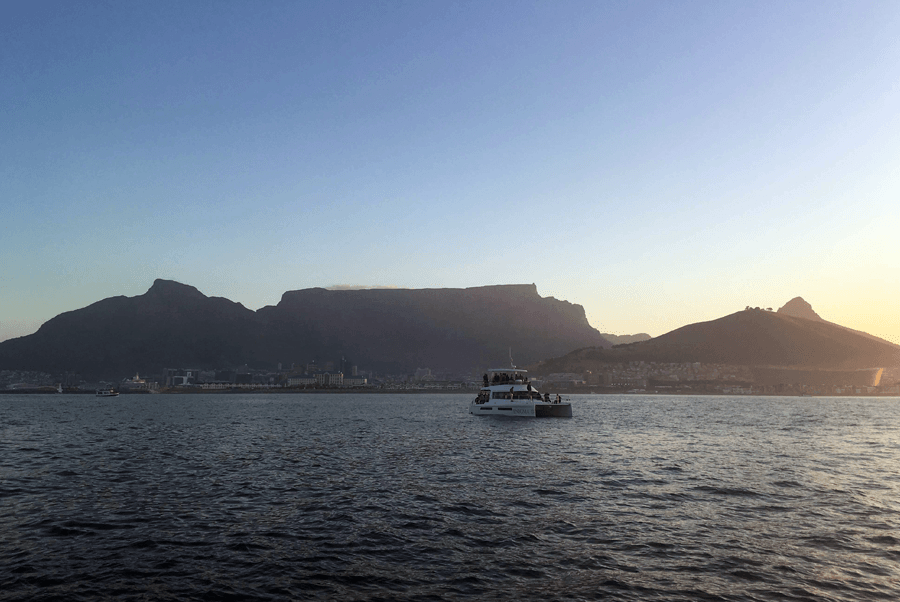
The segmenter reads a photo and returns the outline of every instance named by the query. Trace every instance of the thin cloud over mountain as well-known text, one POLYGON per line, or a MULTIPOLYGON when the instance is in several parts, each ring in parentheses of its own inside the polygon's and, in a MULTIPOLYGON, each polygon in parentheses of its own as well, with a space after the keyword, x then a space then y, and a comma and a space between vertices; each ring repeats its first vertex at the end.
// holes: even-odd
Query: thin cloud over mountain
POLYGON ((366 285, 344 284, 337 284, 325 288, 328 290, 338 291, 339 290, 381 290, 385 289, 394 290, 409 290, 408 287, 403 287, 391 285, 366 285))

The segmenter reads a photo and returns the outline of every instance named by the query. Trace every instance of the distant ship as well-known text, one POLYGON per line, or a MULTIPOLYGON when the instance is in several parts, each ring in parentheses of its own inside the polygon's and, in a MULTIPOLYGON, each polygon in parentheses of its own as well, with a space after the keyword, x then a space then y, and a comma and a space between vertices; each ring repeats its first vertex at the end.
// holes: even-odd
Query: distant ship
POLYGON ((509 369, 492 369, 485 375, 484 384, 477 397, 470 403, 470 414, 479 415, 537 417, 572 417, 571 403, 561 401, 558 395, 552 400, 549 393, 542 396, 527 379, 527 370, 513 368, 509 369))
POLYGON ((156 392, 153 387, 153 384, 142 378, 136 372, 133 378, 124 379, 119 385, 119 391, 126 393, 151 393, 156 392))
POLYGON ((97 397, 117 397, 120 393, 110 388, 105 389, 99 389, 95 392, 97 397))

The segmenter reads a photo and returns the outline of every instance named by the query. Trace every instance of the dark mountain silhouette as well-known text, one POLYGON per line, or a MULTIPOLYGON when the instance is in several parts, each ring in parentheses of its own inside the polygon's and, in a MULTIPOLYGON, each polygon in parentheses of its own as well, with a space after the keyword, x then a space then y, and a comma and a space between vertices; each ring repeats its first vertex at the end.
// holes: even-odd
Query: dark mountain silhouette
POLYGON ((585 346, 610 345, 588 324, 582 306, 538 295, 535 285, 512 285, 457 289, 298 290, 285 293, 278 304, 253 311, 224 298, 207 297, 194 287, 158 279, 145 294, 133 297, 113 297, 52 318, 34 334, 0 343, 0 369, 24 369, 54 372, 71 371, 94 377, 118 377, 135 372, 158 374, 164 367, 229 368, 245 364, 261 368, 274 368, 278 362, 340 361, 341 357, 363 368, 404 373, 423 367, 441 370, 459 371, 509 365, 510 349, 516 362, 523 364, 585 346))
POLYGON ((195 288, 172 281, 157 280, 144 295, 132 297, 121 296, 108 298, 81 309, 60 314, 47 322, 34 334, 0 343, 0 366, 7 368, 41 370, 53 373, 68 371, 94 377, 119 377, 134 372, 159 373, 163 367, 235 365, 253 360, 253 343, 260 326, 254 312, 225 298, 207 297, 195 288))
POLYGON ((634 361, 675 362, 697 362, 757 366, 774 366, 815 369, 850 370, 897 365, 900 361, 900 349, 891 343, 820 320, 813 320, 757 309, 748 309, 716 320, 688 325, 647 341, 606 349, 583 349, 540 365, 540 372, 574 372, 589 368, 590 363, 634 361))
POLYGON ((582 306, 550 298, 540 298, 535 285, 503 285, 463 289, 389 289, 343 290, 310 289, 286 292, 278 305, 261 308, 257 313, 266 324, 270 349, 279 357, 349 357, 357 364, 383 371, 405 372, 421 367, 458 371, 510 365, 510 351, 515 361, 522 364, 538 360, 552 349, 568 351, 582 346, 581 341, 590 341, 592 345, 608 345, 596 330, 588 325, 582 306))
POLYGON ((759 310, 747 310, 709 322, 686 326, 641 344, 659 352, 692 355, 695 361, 748 365, 767 365, 846 369, 864 368, 896 363, 898 357, 896 349, 888 343, 871 339, 830 323, 759 310))
POLYGON ((628 335, 618 335, 606 333, 602 333, 602 336, 612 344, 615 345, 627 344, 637 342, 645 341, 652 338, 649 334, 643 333, 628 335))
POLYGON ((810 304, 800 297, 796 297, 779 309, 778 313, 806 319, 824 322, 876 341, 891 345, 900 350, 900 346, 870 334, 843 326, 828 321, 823 319, 815 312, 810 304))

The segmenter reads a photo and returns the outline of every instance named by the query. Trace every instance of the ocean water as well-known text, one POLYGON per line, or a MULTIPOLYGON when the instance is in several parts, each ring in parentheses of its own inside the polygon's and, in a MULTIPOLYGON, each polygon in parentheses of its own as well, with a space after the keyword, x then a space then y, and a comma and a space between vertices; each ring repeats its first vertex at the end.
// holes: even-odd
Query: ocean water
POLYGON ((542 419, 470 417, 467 395, 130 395, 112 399, 61 395, 0 396, 0 600, 687 600, 900 600, 900 399, 887 398, 674 397, 668 396, 573 396, 573 419, 542 419))

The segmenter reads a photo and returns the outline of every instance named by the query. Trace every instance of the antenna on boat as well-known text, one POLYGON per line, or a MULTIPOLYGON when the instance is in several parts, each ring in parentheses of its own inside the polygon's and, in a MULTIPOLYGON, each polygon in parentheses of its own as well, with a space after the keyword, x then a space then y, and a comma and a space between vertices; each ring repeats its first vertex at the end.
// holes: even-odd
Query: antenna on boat
POLYGON ((513 369, 517 368, 516 367, 513 361, 513 359, 511 353, 511 346, 509 349, 509 355, 511 367, 513 369))

